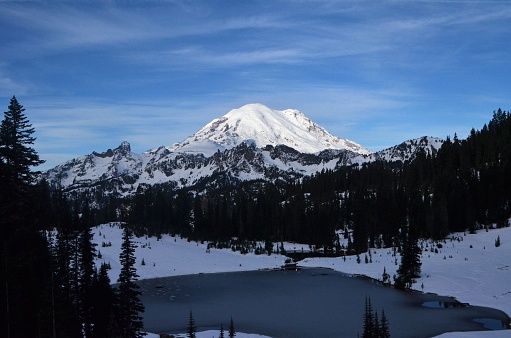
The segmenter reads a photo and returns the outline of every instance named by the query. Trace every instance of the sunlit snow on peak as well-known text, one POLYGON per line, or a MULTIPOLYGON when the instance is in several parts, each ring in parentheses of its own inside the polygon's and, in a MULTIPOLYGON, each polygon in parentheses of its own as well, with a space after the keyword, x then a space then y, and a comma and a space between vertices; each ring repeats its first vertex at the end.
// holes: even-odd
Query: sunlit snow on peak
POLYGON ((336 137, 312 121, 299 111, 294 109, 278 110, 271 109, 262 104, 256 103, 245 105, 237 109, 232 110, 221 117, 213 120, 193 135, 187 138, 182 142, 170 147, 175 151, 200 152, 208 156, 219 150, 230 149, 244 142, 249 142, 260 148, 270 145, 285 145, 303 153, 317 153, 326 149, 345 149, 360 154, 369 154, 370 151, 354 142, 336 137))

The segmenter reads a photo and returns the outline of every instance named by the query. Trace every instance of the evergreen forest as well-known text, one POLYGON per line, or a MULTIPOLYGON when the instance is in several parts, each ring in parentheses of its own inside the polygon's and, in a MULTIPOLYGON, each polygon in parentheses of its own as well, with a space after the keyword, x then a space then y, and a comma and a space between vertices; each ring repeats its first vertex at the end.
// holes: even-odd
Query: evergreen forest
POLYGON ((128 220, 140 233, 152 235, 167 234, 180 234, 193 240, 227 243, 235 238, 240 242, 261 241, 272 242, 291 241, 310 244, 314 249, 337 253, 341 249, 347 254, 359 254, 371 247, 401 247, 408 235, 411 239, 424 238, 443 240, 450 232, 465 231, 471 232, 492 224, 501 227, 509 226, 508 220, 511 216, 511 115, 499 109, 481 130, 472 129, 469 136, 463 140, 448 137, 435 155, 429 155, 419 152, 414 160, 409 162, 377 162, 345 167, 335 171, 326 170, 289 184, 253 181, 214 190, 202 191, 197 187, 171 191, 162 186, 143 186, 133 198, 122 200, 112 200, 96 213, 98 220, 108 221, 120 207, 129 210, 128 220), (350 237, 350 247, 338 248, 338 236, 350 237))

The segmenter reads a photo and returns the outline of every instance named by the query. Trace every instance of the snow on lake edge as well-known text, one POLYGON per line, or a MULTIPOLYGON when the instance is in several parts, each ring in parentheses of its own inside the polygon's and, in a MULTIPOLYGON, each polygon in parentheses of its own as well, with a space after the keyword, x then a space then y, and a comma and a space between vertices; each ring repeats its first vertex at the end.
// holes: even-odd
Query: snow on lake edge
MULTIPOLYGON (((499 309, 511 316, 511 247, 511 227, 501 229, 481 230, 476 234, 460 233, 453 234, 439 245, 431 241, 422 242, 422 275, 412 287, 416 290, 454 297, 460 302, 499 309), (495 241, 500 237, 500 247, 495 247, 495 241)), ((137 262, 136 267, 140 279, 203 273, 229 272, 279 268, 284 264, 285 256, 275 254, 269 255, 241 254, 228 249, 207 249, 207 243, 191 242, 178 236, 162 235, 160 241, 155 237, 135 237, 137 262)), ((381 280, 384 268, 391 277, 395 274, 400 260, 399 254, 394 254, 393 249, 371 249, 369 253, 360 254, 360 264, 354 256, 347 256, 345 261, 342 257, 332 258, 307 258, 298 264, 307 267, 323 267, 350 274, 359 274, 381 280), (365 263, 365 255, 370 263, 365 263)), ((109 272, 111 282, 115 284, 121 267, 118 260, 122 239, 122 230, 117 223, 98 225, 93 229, 94 239, 101 257, 95 261, 98 266, 103 262, 109 263, 112 268, 109 272)), ((509 331, 483 331, 473 333, 472 337, 500 337, 509 336, 509 331)), ((286 249, 308 249, 308 245, 284 243, 286 249)), ((462 336, 445 334, 441 338, 462 336)))

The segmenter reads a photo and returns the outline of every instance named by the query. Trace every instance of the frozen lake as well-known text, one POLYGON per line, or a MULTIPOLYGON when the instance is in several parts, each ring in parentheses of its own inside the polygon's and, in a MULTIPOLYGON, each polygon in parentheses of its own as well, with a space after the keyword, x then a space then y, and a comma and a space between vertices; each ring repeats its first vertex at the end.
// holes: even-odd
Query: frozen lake
POLYGON ((503 312, 488 308, 468 306, 450 306, 452 299, 429 294, 396 290, 363 278, 352 278, 341 273, 326 269, 307 268, 296 271, 256 271, 190 275, 143 280, 139 282, 143 290, 142 300, 146 308, 144 315, 144 330, 155 333, 181 333, 186 331, 190 310, 192 313, 199 331, 219 328, 221 323, 227 329, 232 315, 236 329, 241 332, 262 334, 273 337, 355 337, 362 334, 365 296, 371 297, 373 309, 380 313, 383 308, 390 323, 391 337, 429 337, 451 331, 470 331, 485 330, 484 325, 496 329, 504 327, 508 324, 509 319, 503 312))

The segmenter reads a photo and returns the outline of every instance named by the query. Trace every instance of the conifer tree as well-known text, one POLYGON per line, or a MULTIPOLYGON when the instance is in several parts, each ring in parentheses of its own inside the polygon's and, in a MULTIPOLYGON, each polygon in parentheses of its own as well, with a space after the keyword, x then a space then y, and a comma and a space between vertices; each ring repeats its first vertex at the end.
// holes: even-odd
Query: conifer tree
POLYGON ((195 338, 196 336, 196 328, 194 319, 192 313, 192 311, 190 311, 189 316, 189 320, 187 330, 187 338, 195 338))
POLYGON ((365 302, 364 312, 363 319, 363 331, 362 338, 389 338, 390 336, 389 325, 388 320, 383 309, 382 310, 381 319, 378 319, 378 315, 377 311, 373 311, 370 297, 366 297, 365 302))
POLYGON ((143 322, 140 313, 144 312, 144 307, 139 298, 141 294, 139 287, 135 282, 138 277, 135 266, 136 261, 135 252, 135 245, 132 241, 132 231, 126 223, 123 231, 123 241, 121 247, 121 252, 119 258, 121 266, 121 270, 118 280, 119 285, 117 293, 118 301, 118 312, 117 317, 120 336, 124 338, 138 338, 142 337, 146 334, 140 331, 143 327, 143 322))
POLYGON ((83 229, 79 235, 80 254, 78 279, 79 281, 79 289, 78 298, 79 302, 78 306, 82 324, 84 337, 92 337, 93 328, 94 328, 92 315, 92 305, 91 301, 93 293, 97 291, 93 287, 95 271, 94 260, 96 256, 95 244, 92 243, 93 236, 89 227, 83 229))
POLYGON ((378 312, 376 310, 373 315, 373 322, 374 320, 373 329, 373 337, 378 338, 380 338, 380 321, 378 316, 378 312))
POLYGON ((382 276, 382 283, 385 284, 389 284, 390 282, 390 275, 387 273, 386 268, 384 265, 384 270, 382 276))
POLYGON ((51 323, 51 257, 50 246, 43 234, 37 230, 33 210, 37 210, 33 196, 36 188, 32 185, 35 175, 30 168, 43 163, 32 146, 35 140, 32 136, 34 130, 24 114, 24 109, 13 96, 0 124, 0 284, 3 290, 0 294, 0 303, 2 310, 0 314, 0 337, 31 337, 40 334, 49 334, 51 330, 49 323, 51 323))
POLYGON ((373 338, 374 336, 374 319, 373 310, 370 297, 366 297, 365 302, 364 314, 363 318, 364 322, 363 327, 363 333, 362 338, 373 338))
POLYGON ((24 113, 25 109, 18 102, 14 95, 8 107, 8 111, 4 113, 4 117, 0 127, 0 156, 2 164, 2 168, 13 182, 11 183, 31 183, 34 177, 34 173, 32 173, 30 168, 44 163, 39 157, 36 151, 31 147, 37 138, 31 136, 35 131, 24 113))
POLYGON ((220 331, 219 338, 225 338, 224 330, 223 325, 224 324, 221 324, 220 329, 220 331))
POLYGON ((34 189, 31 185, 34 180, 35 175, 30 168, 45 162, 40 160, 38 154, 32 146, 36 138, 31 135, 35 132, 24 113, 24 109, 13 96, 8 107, 8 111, 4 113, 4 117, 0 126, 0 225, 5 239, 14 229, 33 224, 34 217, 30 217, 30 211, 33 209, 30 189, 34 189))
POLYGON ((500 237, 499 235, 495 241, 495 247, 499 247, 501 244, 500 237))
POLYGON ((233 338, 237 335, 236 334, 234 326, 232 317, 231 317, 229 329, 228 336, 229 334, 229 338, 233 338))
POLYGON ((93 283, 91 297, 90 302, 92 315, 91 315, 93 327, 92 337, 97 338, 110 337, 114 337, 116 336, 115 332, 112 332, 115 325, 113 316, 114 308, 116 301, 114 290, 110 284, 110 279, 108 275, 108 266, 104 263, 103 263, 96 274, 93 283))
POLYGON ((382 309, 382 312, 380 322, 380 338, 390 338, 390 334, 389 323, 387 317, 386 317, 384 309, 382 309))
POLYGON ((405 236, 402 246, 401 262, 397 271, 397 275, 395 279, 395 286, 399 288, 411 288, 415 278, 420 277, 421 267, 420 254, 421 256, 421 250, 418 244, 418 239, 414 234, 414 230, 409 226, 408 232, 405 236))

